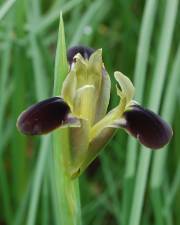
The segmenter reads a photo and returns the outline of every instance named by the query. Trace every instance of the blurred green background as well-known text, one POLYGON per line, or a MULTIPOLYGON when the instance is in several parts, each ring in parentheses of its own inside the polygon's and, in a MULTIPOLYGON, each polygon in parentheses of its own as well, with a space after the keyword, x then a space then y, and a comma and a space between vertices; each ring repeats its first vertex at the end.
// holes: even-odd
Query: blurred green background
POLYGON ((123 131, 119 131, 89 168, 80 178, 80 184, 83 225, 139 225, 176 225, 180 224, 180 188, 180 166, 179 162, 180 134, 180 29, 180 5, 178 0, 105 0, 50 0, 0 0, 0 225, 55 225, 59 225, 52 176, 51 144, 42 146, 39 137, 28 138, 20 134, 16 128, 16 120, 20 112, 33 103, 52 95, 53 85, 54 63, 60 9, 63 13, 67 47, 80 44, 103 49, 103 59, 112 81, 111 100, 109 110, 118 103, 113 72, 119 70, 132 79, 136 88, 136 100, 145 106, 157 112, 173 126, 174 135, 170 144, 161 150, 153 152, 137 144, 136 140, 130 137, 123 131))

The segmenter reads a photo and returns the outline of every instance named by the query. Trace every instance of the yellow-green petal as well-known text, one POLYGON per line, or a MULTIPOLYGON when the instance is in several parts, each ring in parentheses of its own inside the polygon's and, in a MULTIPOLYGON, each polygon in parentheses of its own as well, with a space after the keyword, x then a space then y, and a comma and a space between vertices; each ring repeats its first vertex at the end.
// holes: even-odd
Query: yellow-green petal
POLYGON ((121 88, 121 91, 118 87, 117 90, 117 94, 121 97, 120 102, 118 106, 112 110, 103 118, 99 121, 92 127, 90 135, 90 139, 91 141, 95 138, 107 127, 114 127, 115 121, 122 119, 123 114, 126 108, 133 102, 132 99, 134 95, 134 91, 135 91, 134 87, 131 81, 124 75, 120 72, 115 72, 115 74, 114 75, 119 84, 121 88))
POLYGON ((133 99, 134 95, 135 89, 132 83, 129 78, 120 72, 118 71, 117 70, 114 74, 115 78, 119 84, 121 89, 121 92, 118 88, 118 96, 119 94, 121 98, 125 98, 126 100, 126 104, 127 104, 133 99))
POLYGON ((76 94, 74 100, 73 113, 78 117, 89 121, 90 125, 91 124, 94 118, 94 114, 95 106, 94 97, 95 87, 92 85, 84 85, 83 87, 79 88, 76 92, 76 94))
POLYGON ((67 102, 70 107, 72 112, 73 112, 73 103, 76 91, 77 81, 76 75, 74 70, 70 71, 65 80, 63 83, 61 94, 62 98, 67 102))
POLYGON ((97 103, 95 119, 95 122, 97 122, 104 117, 107 111, 107 110, 109 103, 110 97, 111 83, 109 75, 105 69, 106 68, 103 68, 102 73, 102 78, 101 87, 98 100, 97 103))

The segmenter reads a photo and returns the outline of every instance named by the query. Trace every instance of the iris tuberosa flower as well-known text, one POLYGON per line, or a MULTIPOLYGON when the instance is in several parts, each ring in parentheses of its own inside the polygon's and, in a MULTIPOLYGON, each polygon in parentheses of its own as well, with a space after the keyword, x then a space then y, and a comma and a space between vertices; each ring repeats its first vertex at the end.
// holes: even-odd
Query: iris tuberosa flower
POLYGON ((103 63, 101 49, 94 51, 93 49, 80 46, 69 49, 67 56, 69 64, 69 73, 64 81, 60 96, 53 97, 40 102, 32 106, 25 111, 21 113, 18 119, 17 124, 18 129, 23 133, 27 135, 38 135, 45 134, 57 128, 69 127, 69 136, 72 152, 72 162, 70 174, 73 177, 79 176, 96 157, 100 151, 107 143, 120 127, 136 138, 142 144, 151 149, 159 149, 169 142, 172 136, 172 129, 161 117, 149 110, 142 108, 137 102, 133 100, 135 89, 128 77, 117 71, 113 74, 117 82, 117 94, 120 99, 119 104, 113 109, 107 113, 108 106, 110 99, 111 81, 108 73, 103 63))

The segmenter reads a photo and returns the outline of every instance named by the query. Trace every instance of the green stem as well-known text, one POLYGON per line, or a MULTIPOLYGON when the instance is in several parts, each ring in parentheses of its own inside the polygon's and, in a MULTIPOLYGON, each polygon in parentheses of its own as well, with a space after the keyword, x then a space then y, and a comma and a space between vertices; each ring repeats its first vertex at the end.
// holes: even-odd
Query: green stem
MULTIPOLYGON (((69 167, 71 163, 71 151, 69 141, 69 133, 68 128, 55 131, 53 135, 53 149, 54 159, 53 157, 54 165, 54 178, 55 182, 56 192, 58 211, 60 218, 61 224, 76 225, 81 225, 81 214, 80 203, 79 190, 78 179, 71 179, 69 175, 69 167)), ((68 67, 67 63, 66 50, 62 13, 60 17, 60 22, 58 39, 56 55, 55 64, 54 92, 55 96, 59 95, 64 79, 68 72, 68 67)))

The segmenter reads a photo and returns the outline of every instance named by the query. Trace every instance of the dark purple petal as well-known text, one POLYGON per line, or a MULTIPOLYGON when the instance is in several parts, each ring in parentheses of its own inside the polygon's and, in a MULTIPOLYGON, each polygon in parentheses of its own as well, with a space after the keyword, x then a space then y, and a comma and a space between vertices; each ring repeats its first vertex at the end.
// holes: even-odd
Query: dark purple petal
POLYGON ((33 105, 23 112, 20 115, 17 121, 17 126, 19 130, 23 133, 27 135, 39 135, 47 133, 62 125, 67 123, 67 116, 70 110, 69 106, 67 104, 62 98, 57 97, 53 97, 48 99, 47 99, 38 103, 33 105))
POLYGON ((127 122, 125 129, 138 139, 141 143, 147 147, 154 149, 162 148, 165 145, 169 142, 172 136, 172 130, 170 126, 158 115, 151 111, 147 109, 145 109, 138 105, 135 105, 130 109, 124 113, 124 116, 127 122))
POLYGON ((79 53, 86 59, 90 59, 89 58, 91 55, 95 50, 91 48, 83 46, 77 46, 73 47, 69 49, 68 50, 67 55, 67 59, 70 65, 73 63, 73 59, 76 54, 79 53))

